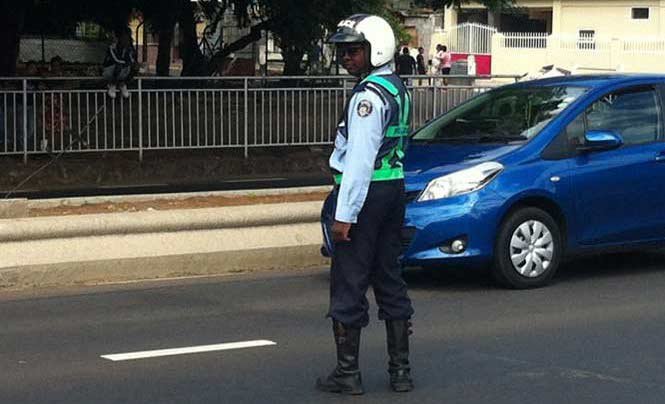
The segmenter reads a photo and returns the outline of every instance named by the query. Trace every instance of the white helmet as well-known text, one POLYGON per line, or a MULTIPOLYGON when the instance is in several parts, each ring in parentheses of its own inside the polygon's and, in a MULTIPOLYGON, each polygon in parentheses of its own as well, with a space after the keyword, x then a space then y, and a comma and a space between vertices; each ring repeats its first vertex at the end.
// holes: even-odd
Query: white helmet
POLYGON ((360 14, 356 14, 340 22, 337 27, 337 31, 327 40, 331 43, 368 43, 370 48, 370 64, 375 68, 382 66, 388 63, 393 59, 396 47, 395 37, 392 29, 388 22, 382 18, 374 15, 360 14))

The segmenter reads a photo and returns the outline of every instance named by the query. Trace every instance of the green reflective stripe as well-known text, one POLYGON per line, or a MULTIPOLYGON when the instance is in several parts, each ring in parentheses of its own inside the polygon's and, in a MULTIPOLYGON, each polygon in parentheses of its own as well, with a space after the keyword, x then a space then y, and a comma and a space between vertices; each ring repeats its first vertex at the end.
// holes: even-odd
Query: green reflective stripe
POLYGON ((364 81, 371 82, 381 86, 394 96, 399 95, 399 91, 395 85, 394 85, 388 80, 382 77, 375 75, 369 75, 364 81))
MULTIPOLYGON (((398 105, 399 111, 399 126, 409 126, 410 100, 408 93, 405 93, 405 99, 403 100, 397 87, 388 80, 378 75, 371 75, 366 78, 363 81, 371 82, 382 87, 394 97, 398 105)), ((392 136, 388 134, 385 136, 390 137, 399 137, 392 131, 392 136)), ((408 135, 408 127, 406 133, 398 136, 404 136, 408 135)), ((389 132, 393 127, 389 127, 389 132)), ((403 129, 399 129, 401 134, 403 129)))
MULTIPOLYGON (((400 166, 394 168, 393 167, 381 168, 374 171, 371 181, 382 181, 402 179, 404 178, 403 168, 400 166)), ((342 181, 343 174, 334 175, 334 180, 336 185, 340 185, 342 181)))
POLYGON ((389 138, 402 137, 408 136, 410 129, 408 125, 407 126, 399 125, 393 125, 395 126, 390 126, 387 128, 385 136, 389 138))
POLYGON ((406 102, 404 104, 404 109, 403 113, 400 118, 400 125, 409 127, 408 126, 410 114, 410 103, 411 105, 410 98, 408 93, 409 92, 405 93, 406 102))
POLYGON ((403 168, 401 166, 393 168, 376 170, 372 178, 372 181, 382 181, 402 179, 404 178, 403 168))
MULTIPOLYGON (((407 91, 403 99, 397 87, 388 80, 379 76, 368 76, 364 81, 373 83, 380 86, 393 96, 398 106, 399 115, 397 120, 398 124, 389 126, 386 130, 385 135, 386 138, 398 138, 397 145, 390 150, 381 160, 381 165, 379 169, 374 170, 371 181, 382 181, 403 179, 404 175, 403 166, 401 161, 405 154, 403 148, 404 142, 404 138, 408 136, 410 132, 410 116, 411 100, 407 91), (397 158, 393 166, 391 161, 397 158)), ((336 174, 334 177, 335 184, 340 185, 344 174, 336 174)))

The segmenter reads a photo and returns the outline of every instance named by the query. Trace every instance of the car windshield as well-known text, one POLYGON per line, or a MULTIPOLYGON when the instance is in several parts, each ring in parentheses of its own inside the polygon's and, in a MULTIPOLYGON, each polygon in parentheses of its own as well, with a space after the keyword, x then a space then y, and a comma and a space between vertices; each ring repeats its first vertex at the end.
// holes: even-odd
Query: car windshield
POLYGON ((434 143, 457 142, 524 142, 536 136, 549 122, 588 89, 582 87, 560 86, 550 87, 511 87, 501 88, 481 94, 450 111, 415 133, 412 139, 415 142, 434 143))

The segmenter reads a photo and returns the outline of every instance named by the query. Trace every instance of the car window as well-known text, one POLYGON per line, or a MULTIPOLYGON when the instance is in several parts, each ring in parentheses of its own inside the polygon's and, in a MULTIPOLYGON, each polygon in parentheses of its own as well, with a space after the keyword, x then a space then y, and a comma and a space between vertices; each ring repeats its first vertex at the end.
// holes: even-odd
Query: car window
POLYGON ((583 145, 585 141, 584 137, 586 132, 585 125, 584 114, 580 114, 572 121, 568 124, 565 130, 568 141, 568 145, 574 150, 578 146, 583 145))
POLYGON ((643 89, 634 91, 610 93, 593 103, 586 111, 587 130, 608 130, 615 131, 623 138, 624 144, 629 145, 648 143, 657 140, 661 127, 660 115, 656 92, 652 89, 643 89))
POLYGON ((578 98, 586 92, 587 88, 570 86, 538 86, 518 87, 508 86, 484 93, 455 108, 416 132, 412 138, 414 142, 425 142, 429 143, 446 142, 524 142, 538 135, 546 125, 578 98))

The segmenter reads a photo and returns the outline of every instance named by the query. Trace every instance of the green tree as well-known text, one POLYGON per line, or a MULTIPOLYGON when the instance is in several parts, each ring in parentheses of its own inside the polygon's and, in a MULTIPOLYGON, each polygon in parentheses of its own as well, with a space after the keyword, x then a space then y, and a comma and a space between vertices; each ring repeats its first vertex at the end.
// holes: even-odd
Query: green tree
POLYGON ((16 72, 16 62, 19 54, 20 38, 24 26, 26 14, 30 2, 16 2, 9 0, 0 0, 0 52, 3 56, 0 59, 0 77, 14 76, 16 72))
POLYGON ((165 0, 157 2, 146 0, 138 4, 138 9, 142 12, 146 23, 150 29, 158 34, 158 52, 156 64, 156 72, 158 76, 168 76, 170 71, 171 49, 174 37, 175 25, 178 19, 178 0, 165 0))
POLYGON ((33 33, 56 34, 71 34, 75 29, 77 21, 94 21, 109 30, 114 30, 124 25, 126 28, 129 15, 136 4, 135 0, 96 1, 78 0, 24 0, 20 1, 0 0, 0 51, 3 56, 0 60, 0 76, 11 76, 15 74, 20 45, 20 38, 26 28, 33 33))
POLYGON ((371 0, 360 2, 349 0, 339 0, 334 2, 327 0, 312 0, 304 4, 298 0, 264 0, 262 6, 265 12, 273 21, 270 27, 276 38, 278 46, 282 49, 282 55, 285 62, 284 75, 299 75, 304 73, 301 65, 304 55, 322 39, 327 31, 334 30, 340 20, 354 13, 389 14, 384 0, 371 0))
POLYGON ((260 39, 264 31, 272 31, 283 53, 286 74, 293 75, 304 73, 301 65, 304 55, 311 49, 343 18, 354 13, 363 12, 383 15, 398 28, 398 22, 386 4, 386 0, 367 0, 361 3, 353 0, 312 0, 305 2, 298 0, 201 0, 194 2, 187 0, 108 0, 104 1, 72 0, 29 0, 18 2, 10 0, 0 0, 0 49, 5 56, 0 64, 0 75, 14 75, 20 40, 26 18, 30 14, 30 22, 40 29, 47 27, 50 31, 64 33, 74 31, 77 22, 84 21, 96 22, 109 31, 116 31, 127 26, 128 19, 134 10, 140 10, 152 28, 159 33, 158 74, 167 76, 169 69, 171 44, 173 40, 175 23, 179 23, 181 35, 179 39, 183 60, 183 75, 203 75, 219 71, 222 63, 227 56, 260 39), (209 61, 205 61, 198 45, 196 31, 196 21, 203 17, 212 24, 219 24, 226 10, 232 7, 240 26, 250 27, 248 34, 230 43, 226 43, 209 61))
POLYGON ((423 7, 429 7, 436 10, 442 9, 446 7, 451 7, 460 8, 463 4, 478 3, 493 11, 512 8, 515 5, 514 0, 446 0, 415 0, 413 4, 423 7))

